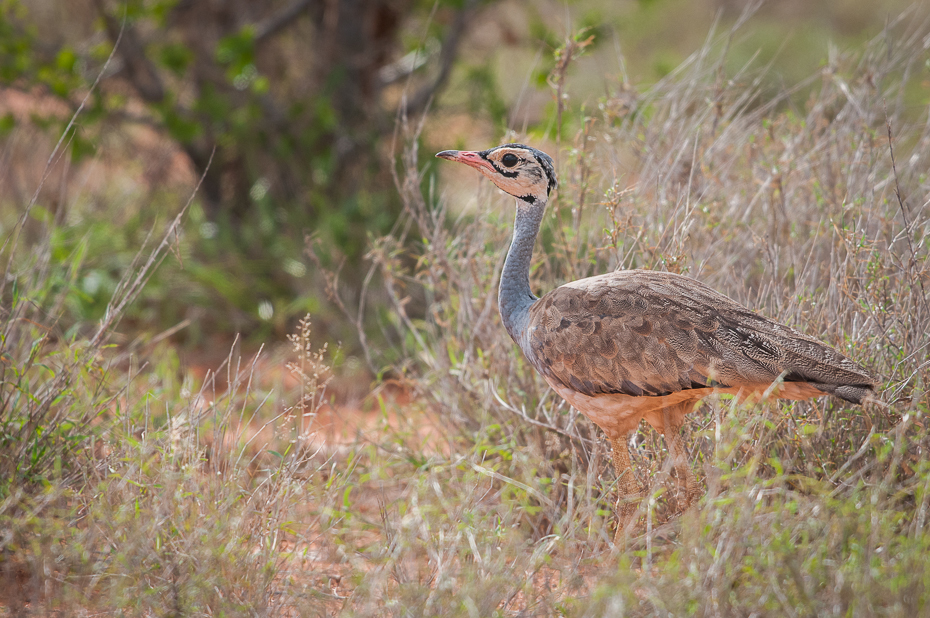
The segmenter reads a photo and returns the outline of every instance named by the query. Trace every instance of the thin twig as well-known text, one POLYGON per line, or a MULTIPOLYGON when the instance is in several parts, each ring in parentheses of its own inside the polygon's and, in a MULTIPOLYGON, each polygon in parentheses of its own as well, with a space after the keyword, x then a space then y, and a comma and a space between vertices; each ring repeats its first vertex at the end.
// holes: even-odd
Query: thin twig
MULTIPOLYGON (((907 209, 901 193, 897 171, 893 145, 892 130, 890 119, 887 112, 887 105, 883 98, 883 108, 885 116, 889 149, 895 188, 895 194, 905 226, 905 236, 911 256, 907 269, 910 273, 918 260, 914 246, 911 237, 911 224, 907 213, 907 209)), ((927 295, 922 278, 913 276, 921 290, 921 300, 924 311, 929 313, 927 303, 927 295)), ((917 321, 920 322, 920 316, 917 316, 917 321)))
MULTIPOLYGON (((4 277, 0 283, 0 297, 4 295, 6 283, 11 271, 13 259, 16 253, 20 234, 31 210, 37 202, 40 192, 51 173, 54 161, 67 137, 70 141, 69 133, 79 115, 81 114, 88 100, 97 89, 100 82, 115 54, 121 39, 125 26, 125 15, 123 23, 114 43, 113 48, 95 80, 68 122, 51 154, 49 156, 43 174, 33 195, 17 222, 12 233, 13 243, 8 259, 4 277)), ((5 251, 10 239, 9 235, 0 248, 0 255, 5 251)))

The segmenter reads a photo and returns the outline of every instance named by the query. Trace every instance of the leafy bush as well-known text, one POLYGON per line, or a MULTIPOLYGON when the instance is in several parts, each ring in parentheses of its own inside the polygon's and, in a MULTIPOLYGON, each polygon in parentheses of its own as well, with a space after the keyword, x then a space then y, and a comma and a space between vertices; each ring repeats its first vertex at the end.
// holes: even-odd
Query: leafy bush
POLYGON ((197 392, 189 379, 179 380, 177 360, 166 347, 113 346, 120 320, 169 251, 188 206, 167 224, 159 242, 143 247, 113 285, 96 327, 89 331, 84 323, 69 324, 60 316, 91 271, 83 261, 86 244, 78 243, 70 253, 61 253, 71 230, 49 217, 30 221, 36 198, 24 206, 0 253, 7 266, 0 287, 3 319, 0 336, 0 554, 0 603, 16 615, 67 612, 80 608, 143 615, 273 614, 283 602, 278 578, 288 557, 286 543, 299 503, 291 499, 315 473, 307 428, 322 402, 329 376, 326 351, 313 348, 309 320, 302 321, 293 342, 291 371, 299 387, 291 398, 280 396, 267 406, 268 395, 254 388, 257 358, 245 366, 235 349, 227 357, 225 385, 212 373, 197 392), (273 425, 273 436, 260 430, 273 425))

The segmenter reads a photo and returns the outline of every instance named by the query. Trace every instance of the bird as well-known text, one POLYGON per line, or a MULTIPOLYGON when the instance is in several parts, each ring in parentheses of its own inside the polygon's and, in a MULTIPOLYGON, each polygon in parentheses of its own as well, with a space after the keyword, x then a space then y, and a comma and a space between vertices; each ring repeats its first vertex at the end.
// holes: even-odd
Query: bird
POLYGON ((529 274, 534 246, 549 199, 559 184, 552 158, 540 150, 518 143, 510 143, 480 151, 444 150, 435 156, 470 166, 515 199, 516 209, 512 240, 500 275, 498 306, 504 328, 532 366, 556 393, 599 427, 611 444, 617 491, 615 540, 631 526, 644 492, 634 474, 629 452, 630 439, 642 420, 662 434, 667 446, 669 466, 678 482, 671 497, 682 512, 703 495, 701 487, 691 468, 681 430, 687 416, 704 397, 725 392, 745 401, 765 396, 797 401, 829 394, 854 405, 875 401, 878 377, 824 343, 757 313, 692 278, 667 272, 637 269, 615 271, 566 283, 537 298, 530 289, 529 274))

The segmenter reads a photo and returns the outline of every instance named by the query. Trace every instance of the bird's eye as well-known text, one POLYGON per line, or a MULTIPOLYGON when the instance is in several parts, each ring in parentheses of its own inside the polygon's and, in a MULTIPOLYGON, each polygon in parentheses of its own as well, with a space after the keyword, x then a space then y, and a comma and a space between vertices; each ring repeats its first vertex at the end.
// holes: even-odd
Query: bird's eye
POLYGON ((518 160, 517 156, 511 153, 506 153, 501 159, 501 163, 508 168, 512 167, 517 164, 518 160))

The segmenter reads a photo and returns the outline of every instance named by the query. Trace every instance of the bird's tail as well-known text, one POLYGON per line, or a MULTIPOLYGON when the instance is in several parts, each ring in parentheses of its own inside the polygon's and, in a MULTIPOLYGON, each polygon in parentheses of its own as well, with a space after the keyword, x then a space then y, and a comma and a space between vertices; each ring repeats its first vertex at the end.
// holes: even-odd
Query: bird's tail
POLYGON ((881 406, 888 407, 881 400, 877 398, 874 385, 870 384, 831 384, 827 383, 810 381, 808 384, 822 391, 833 395, 848 402, 857 404, 876 403, 881 406))

